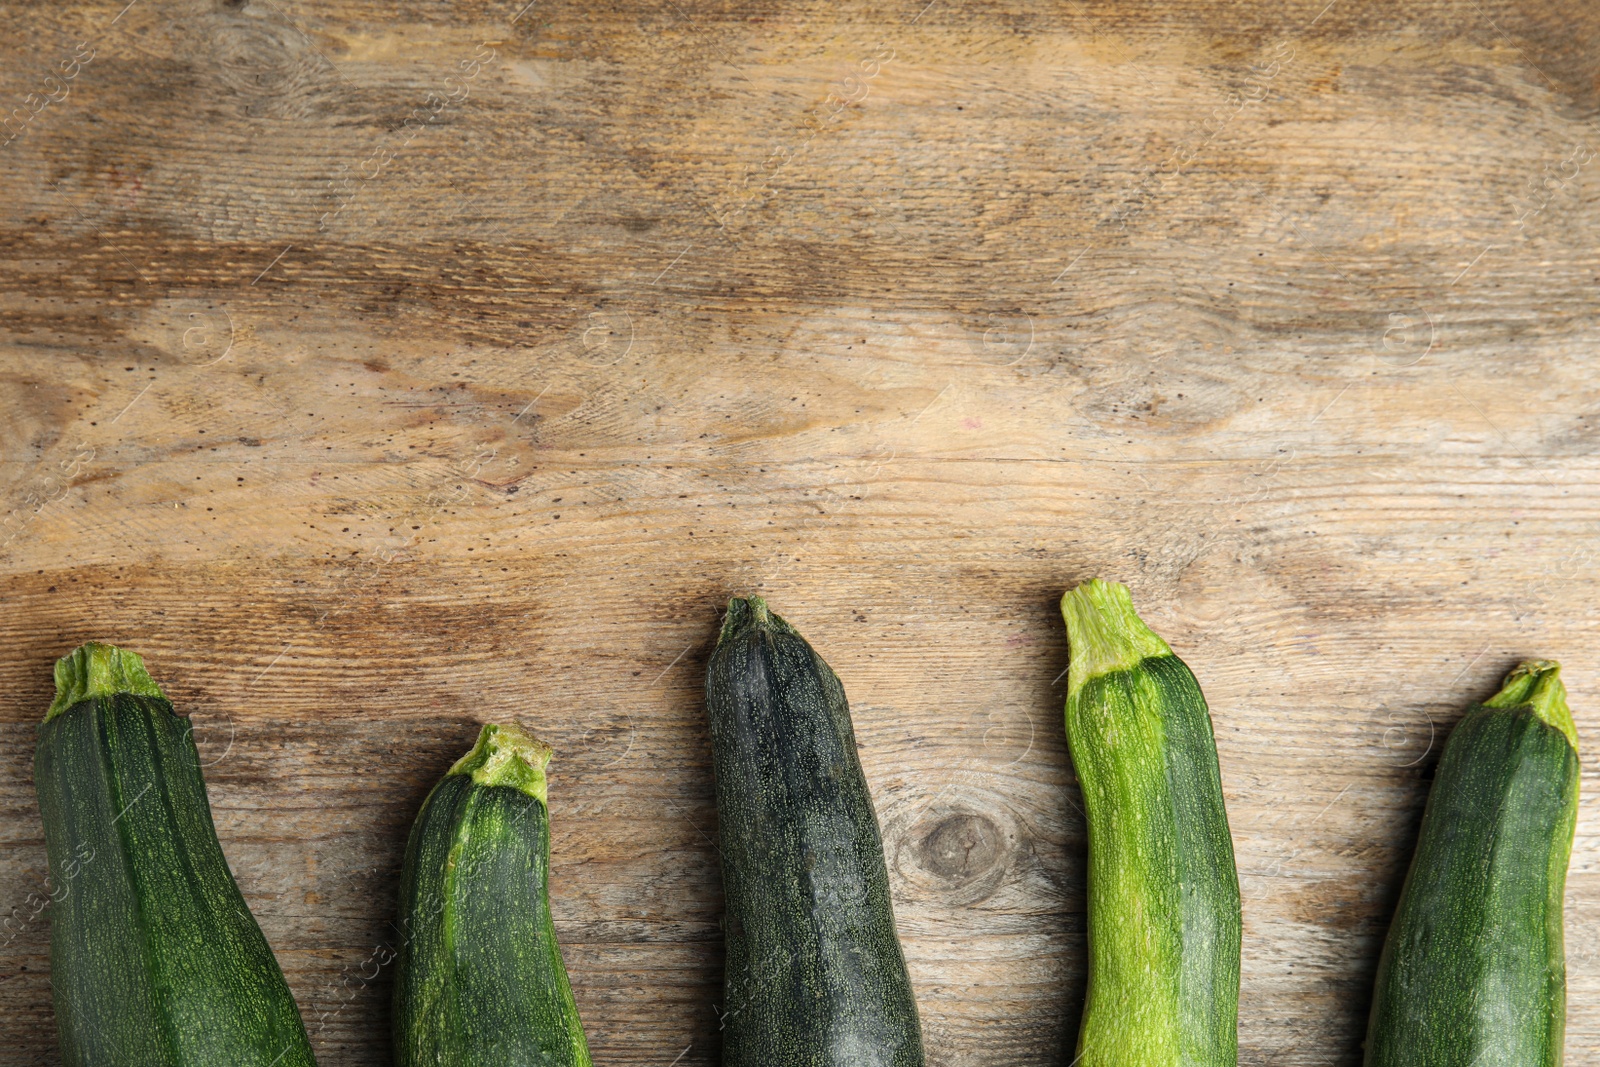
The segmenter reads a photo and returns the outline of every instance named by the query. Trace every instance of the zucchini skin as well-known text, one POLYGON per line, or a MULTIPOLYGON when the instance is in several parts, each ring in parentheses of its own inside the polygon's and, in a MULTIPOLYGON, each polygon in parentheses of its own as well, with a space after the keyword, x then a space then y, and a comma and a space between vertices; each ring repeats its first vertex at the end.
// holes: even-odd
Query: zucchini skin
POLYGON ((72 1067, 315 1067, 306 1031, 278 964, 231 874, 216 835, 190 723, 163 696, 104 691, 53 712, 42 727, 35 758, 35 783, 42 814, 54 896, 51 908, 51 976, 63 1062, 72 1067))
POLYGON ((1065 727, 1085 806, 1088 835, 1089 984, 1077 1050, 1079 1067, 1231 1067, 1237 1063, 1237 1023, 1242 923, 1239 888, 1209 710, 1192 671, 1136 616, 1126 586, 1094 580, 1068 593, 1062 602, 1072 644, 1065 727))
MULTIPOLYGON (((1381 957, 1367 1039, 1366 1067, 1557 1067, 1562 1062, 1565 1018, 1563 895, 1577 811, 1580 762, 1566 731, 1542 717, 1533 705, 1473 707, 1457 726, 1446 743, 1430 792, 1414 856, 1381 957)), ((1554 664, 1539 664, 1549 675, 1554 682, 1554 664)))
POLYGON ((846 695, 835 674, 796 630, 755 598, 732 600, 707 672, 706 693, 713 753, 726 908, 726 967, 722 1067, 922 1067, 924 1056, 917 1008, 895 926, 880 830, 858 757, 846 695))
POLYGON ((549 823, 542 771, 550 750, 512 727, 486 726, 476 747, 433 788, 413 825, 407 847, 401 887, 402 944, 398 954, 394 1008, 395 1063, 401 1067, 590 1067, 591 1059, 555 934, 548 902, 549 823), (512 778, 495 770, 496 755, 538 763, 536 777, 527 764, 515 765, 512 778))

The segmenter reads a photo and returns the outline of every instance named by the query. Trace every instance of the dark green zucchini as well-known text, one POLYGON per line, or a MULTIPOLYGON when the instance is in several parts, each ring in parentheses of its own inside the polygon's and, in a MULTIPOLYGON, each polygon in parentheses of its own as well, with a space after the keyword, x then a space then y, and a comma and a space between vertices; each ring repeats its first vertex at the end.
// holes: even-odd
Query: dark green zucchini
POLYGON ((590 1067, 591 1059, 553 927, 548 898, 549 838, 546 769, 552 750, 516 726, 485 725, 473 749, 452 767, 427 797, 409 836, 401 884, 402 943, 398 955, 394 1001, 394 1042, 397 1067, 590 1067))
POLYGON ((135 654, 92 642, 56 662, 56 696, 42 723, 35 761, 35 783, 43 819, 51 882, 51 979, 61 1048, 66 1067, 310 1067, 314 1062, 303 1023, 277 962, 233 879, 215 832, 190 722, 177 714, 135 654))
POLYGON ((1064 595, 1061 605, 1071 647, 1065 727, 1087 815, 1089 984, 1078 1044, 1077 1067, 1232 1067, 1237 1061, 1237 1024, 1241 937, 1240 895, 1209 710, 1192 672, 1135 613, 1127 586, 1092 579, 1064 595))
POLYGON ((1536 660, 1514 668, 1495 697, 1470 710, 1449 736, 1431 787, 1417 845, 1381 958, 1367 1038, 1366 1067, 1557 1067, 1562 1062, 1565 1016, 1563 894, 1576 820, 1580 773, 1576 732, 1556 663, 1536 660))
POLYGON ((924 1060, 917 1010, 895 926, 879 827, 861 768, 844 689, 834 673, 794 628, 756 598, 732 600, 708 669, 706 681, 726 904, 726 968, 722 1034, 724 1067, 920 1067, 924 1060))

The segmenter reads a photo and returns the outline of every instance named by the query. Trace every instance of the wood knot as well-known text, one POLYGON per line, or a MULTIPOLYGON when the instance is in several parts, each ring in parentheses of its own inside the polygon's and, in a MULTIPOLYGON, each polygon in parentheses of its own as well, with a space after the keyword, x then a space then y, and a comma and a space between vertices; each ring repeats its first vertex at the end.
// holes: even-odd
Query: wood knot
POLYGON ((892 815, 888 821, 893 869, 909 888, 949 906, 971 906, 992 897, 1005 884, 1012 869, 1020 837, 1018 829, 1006 811, 990 808, 986 814, 965 803, 911 813, 905 821, 892 815))
POLYGON ((944 818, 924 833, 916 846, 917 858, 923 869, 946 881, 952 889, 965 887, 990 872, 1002 858, 1005 850, 1003 835, 993 821, 976 813, 957 813, 944 818))
POLYGON ((248 114, 306 114, 311 106, 310 97, 329 74, 323 69, 325 62, 307 39, 289 26, 236 13, 217 22, 207 43, 206 65, 225 93, 239 101, 248 114))

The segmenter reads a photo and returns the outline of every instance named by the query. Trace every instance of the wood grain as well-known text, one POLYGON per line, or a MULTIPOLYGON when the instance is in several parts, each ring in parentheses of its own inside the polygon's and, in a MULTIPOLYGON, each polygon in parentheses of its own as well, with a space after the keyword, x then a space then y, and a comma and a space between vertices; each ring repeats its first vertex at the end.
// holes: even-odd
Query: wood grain
MULTIPOLYGON (((1581 735, 1599 745, 1600 378, 1594 374, 1600 15, 1574 0, 997 4, 423 3, 122 0, 0 11, 0 98, 16 109, 0 137, 0 589, 0 1064, 55 1064, 43 850, 29 768, 53 658, 92 637, 133 647, 198 725, 220 838, 301 1003, 324 1067, 387 1063, 388 946, 401 847, 421 797, 487 719, 518 717, 553 744, 554 910, 597 1063, 715 1064, 721 975, 720 878, 700 679, 721 604, 757 590, 802 628, 844 679, 885 836, 899 920, 935 1067, 1069 1063, 1084 982, 1083 826, 1059 718, 1066 647, 1055 599, 1091 575, 1127 580, 1150 621, 1192 665, 1211 702, 1246 905, 1240 1063, 1256 1067, 1357 1065, 1373 968, 1444 732, 1522 655, 1563 662, 1581 735)), ((1600 782, 1589 757, 1568 895, 1569 1065, 1600 1065, 1600 782)))

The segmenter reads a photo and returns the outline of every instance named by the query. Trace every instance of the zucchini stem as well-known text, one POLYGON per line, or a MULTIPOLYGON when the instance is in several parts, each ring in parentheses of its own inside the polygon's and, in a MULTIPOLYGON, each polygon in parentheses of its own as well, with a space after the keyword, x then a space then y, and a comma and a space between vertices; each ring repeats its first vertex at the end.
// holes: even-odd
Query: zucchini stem
POLYGON ((1069 652, 1069 698, 1090 680, 1114 672, 1132 669, 1145 659, 1173 654, 1171 648, 1145 624, 1134 609, 1129 588, 1122 584, 1093 578, 1068 591, 1062 598, 1061 609, 1068 630, 1069 652))
POLYGON ((1529 660, 1521 663, 1507 674, 1499 691, 1483 703, 1483 707, 1504 708, 1529 707, 1540 720, 1564 733, 1576 754, 1579 750, 1575 724, 1566 700, 1566 690, 1559 676, 1559 663, 1547 660, 1529 660))
POLYGON ((718 639, 719 643, 728 640, 743 630, 758 630, 798 635, 797 631, 785 620, 770 609, 765 600, 758 595, 747 598, 736 598, 730 599, 718 639))
POLYGON ((56 694, 43 719, 44 724, 75 705, 89 699, 125 693, 166 699, 165 695, 149 674, 140 655, 104 643, 88 642, 56 661, 54 672, 56 694))
POLYGON ((474 782, 486 786, 502 786, 517 789, 548 807, 546 769, 553 755, 553 748, 515 725, 485 724, 474 747, 451 767, 447 775, 461 774, 470 776, 474 782))

